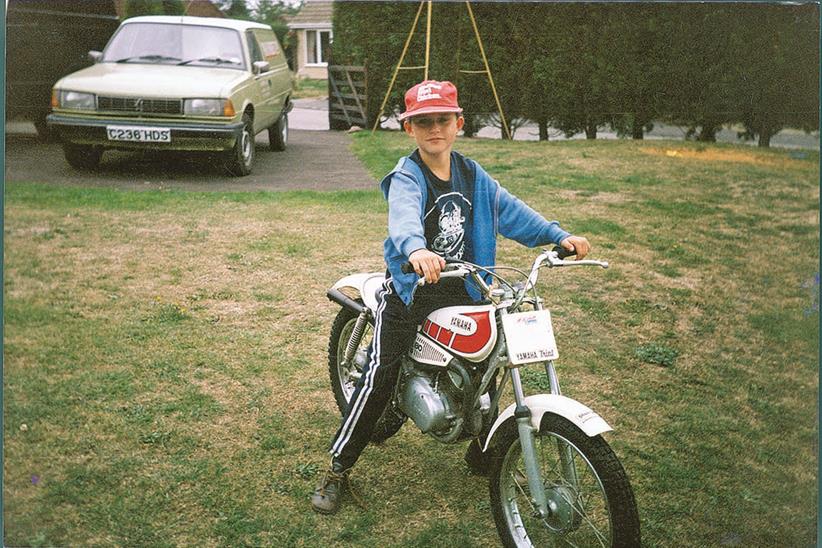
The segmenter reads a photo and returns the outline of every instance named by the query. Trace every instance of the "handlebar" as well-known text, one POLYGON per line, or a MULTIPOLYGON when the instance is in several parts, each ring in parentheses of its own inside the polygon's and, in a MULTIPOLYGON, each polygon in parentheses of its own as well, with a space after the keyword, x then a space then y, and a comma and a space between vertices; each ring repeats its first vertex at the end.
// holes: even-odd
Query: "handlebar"
MULTIPOLYGON (((545 252, 539 256, 536 262, 541 266, 546 264, 550 267, 593 265, 605 268, 609 268, 609 263, 605 261, 589 260, 577 260, 565 261, 566 258, 575 256, 575 251, 569 251, 559 246, 555 246, 549 251, 545 252)), ((467 263, 453 259, 446 259, 446 266, 442 271, 443 275, 452 272, 460 272, 461 275, 467 274, 468 270, 459 266, 468 267, 474 266, 467 263)), ((410 274, 415 272, 413 265, 409 262, 404 262, 400 268, 402 273, 410 274)))
POLYGON ((558 259, 564 259, 568 257, 575 256, 576 254, 575 250, 571 251, 565 249, 560 246, 554 246, 551 251, 555 252, 558 259))
MULTIPOLYGON (((446 265, 442 272, 446 272, 453 271, 458 269, 460 265, 465 265, 465 262, 454 259, 445 259, 446 265)), ((406 274, 410 274, 416 272, 411 262, 404 262, 400 267, 402 273, 406 274)))

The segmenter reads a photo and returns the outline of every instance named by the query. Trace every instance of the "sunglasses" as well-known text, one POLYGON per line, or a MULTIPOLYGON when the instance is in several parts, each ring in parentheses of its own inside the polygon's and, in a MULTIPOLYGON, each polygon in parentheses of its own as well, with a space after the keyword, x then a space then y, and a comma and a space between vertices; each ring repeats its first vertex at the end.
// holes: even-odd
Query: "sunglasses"
POLYGON ((410 120, 413 125, 425 129, 431 129, 435 124, 442 128, 448 126, 451 122, 456 120, 456 116, 450 114, 448 115, 443 115, 435 117, 427 116, 412 117, 410 120))

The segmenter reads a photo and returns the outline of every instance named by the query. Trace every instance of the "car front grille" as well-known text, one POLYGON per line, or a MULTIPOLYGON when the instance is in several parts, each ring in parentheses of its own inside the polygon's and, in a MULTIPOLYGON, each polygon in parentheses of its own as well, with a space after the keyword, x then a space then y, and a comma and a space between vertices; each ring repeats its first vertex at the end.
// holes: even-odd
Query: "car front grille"
POLYGON ((177 115, 182 114, 182 100, 176 99, 150 99, 130 97, 110 97, 98 96, 97 103, 97 107, 98 111, 105 111, 144 114, 170 114, 177 115))

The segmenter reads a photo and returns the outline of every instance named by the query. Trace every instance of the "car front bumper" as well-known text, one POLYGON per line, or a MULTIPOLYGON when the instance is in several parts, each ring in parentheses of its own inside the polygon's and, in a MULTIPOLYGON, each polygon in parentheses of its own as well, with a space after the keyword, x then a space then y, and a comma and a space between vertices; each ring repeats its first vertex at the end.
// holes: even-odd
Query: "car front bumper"
POLYGON ((134 120, 126 118, 88 118, 52 113, 47 116, 48 127, 57 132, 64 143, 101 146, 105 148, 128 149, 211 151, 222 151, 231 149, 241 134, 243 127, 242 122, 224 124, 200 122, 159 120, 134 120), (107 126, 129 126, 145 128, 170 128, 171 142, 152 142, 114 141, 108 139, 107 126))

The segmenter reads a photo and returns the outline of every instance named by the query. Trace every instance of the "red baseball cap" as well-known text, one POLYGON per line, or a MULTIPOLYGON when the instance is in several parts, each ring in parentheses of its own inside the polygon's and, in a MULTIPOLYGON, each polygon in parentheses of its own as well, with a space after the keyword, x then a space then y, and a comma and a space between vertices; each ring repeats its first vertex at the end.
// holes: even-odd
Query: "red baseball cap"
POLYGON ((400 122, 412 116, 435 113, 446 113, 450 112, 461 113, 463 109, 458 104, 456 87, 449 81, 426 80, 410 88, 405 95, 406 111, 399 116, 400 122))

